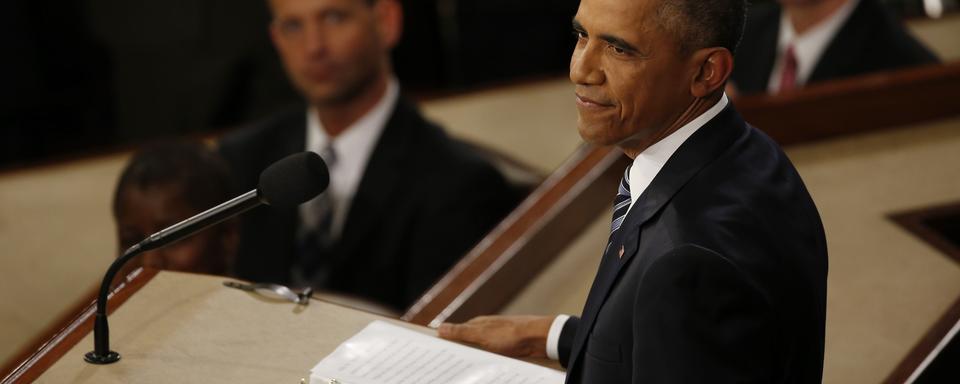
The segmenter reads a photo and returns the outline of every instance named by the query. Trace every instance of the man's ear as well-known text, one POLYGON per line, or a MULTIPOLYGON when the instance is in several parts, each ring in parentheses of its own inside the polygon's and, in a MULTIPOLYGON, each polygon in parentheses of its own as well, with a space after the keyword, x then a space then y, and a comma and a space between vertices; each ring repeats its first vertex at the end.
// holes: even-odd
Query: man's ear
POLYGON ((725 48, 714 47, 699 50, 693 54, 692 61, 698 66, 691 85, 691 94, 696 97, 700 98, 709 96, 719 89, 723 88, 733 69, 734 59, 730 51, 725 48))
POLYGON ((381 40, 388 49, 393 49, 398 43, 402 35, 403 27, 403 10, 398 0, 378 0, 374 5, 381 40))

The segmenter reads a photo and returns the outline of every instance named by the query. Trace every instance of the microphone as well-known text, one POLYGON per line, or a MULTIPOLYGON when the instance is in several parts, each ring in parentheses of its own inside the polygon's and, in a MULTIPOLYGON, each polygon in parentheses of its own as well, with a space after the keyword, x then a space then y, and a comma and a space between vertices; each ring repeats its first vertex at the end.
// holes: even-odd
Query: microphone
POLYGON ((136 256, 144 252, 162 247, 194 234, 204 229, 247 211, 262 204, 285 208, 292 208, 315 197, 325 190, 329 183, 329 171, 318 154, 311 152, 302 152, 291 155, 276 162, 265 169, 260 175, 257 189, 251 191, 153 234, 127 250, 111 264, 102 282, 97 302, 94 329, 94 337, 95 349, 84 356, 85 361, 92 364, 110 364, 120 360, 120 354, 109 349, 109 332, 107 318, 107 300, 110 286, 115 276, 126 263, 136 256))

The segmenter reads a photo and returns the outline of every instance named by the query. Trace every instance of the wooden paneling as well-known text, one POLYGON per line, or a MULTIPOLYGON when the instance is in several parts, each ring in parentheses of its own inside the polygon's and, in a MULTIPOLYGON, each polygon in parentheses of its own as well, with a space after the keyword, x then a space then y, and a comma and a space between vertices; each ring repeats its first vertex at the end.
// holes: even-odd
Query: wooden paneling
MULTIPOLYGON (((955 303, 934 325, 927 333, 911 350, 908 354, 897 366, 890 375, 884 382, 884 384, 893 384, 910 383, 923 373, 926 366, 922 366, 925 362, 929 364, 928 357, 931 361, 937 357, 932 354, 940 343, 944 341, 950 331, 960 320, 960 296, 955 303)), ((956 343, 956 340, 951 341, 956 343)))
MULTIPOLYGON (((960 296, 951 307, 934 325, 927 333, 911 350, 883 383, 890 384, 906 383, 910 379, 920 375, 926 367, 924 362, 928 363, 937 357, 933 353, 941 343, 950 341, 945 339, 949 336, 950 331, 960 320, 960 296)), ((925 208, 891 215, 890 218, 911 232, 942 252, 960 264, 960 248, 928 225, 927 220, 951 216, 960 216, 960 203, 954 203, 925 208)))
POLYGON ((751 95, 735 100, 734 104, 747 121, 765 131, 782 145, 789 145, 931 121, 960 114, 960 97, 956 96, 960 88, 960 62, 951 64, 880 73, 818 84, 797 91, 774 95, 751 95))
POLYGON ((519 290, 563 249, 601 212, 612 202, 608 190, 617 182, 628 163, 626 158, 617 150, 584 146, 538 188, 514 211, 404 314, 402 319, 417 324, 435 326, 444 321, 462 321, 474 316, 496 312, 512 298, 519 290))
MULTIPOLYGON (((0 384, 29 383, 34 381, 71 349, 93 329, 94 316, 96 308, 95 299, 73 318, 61 325, 57 331, 49 335, 37 348, 34 352, 14 366, 12 371, 2 380, 0 384)), ((145 285, 157 274, 157 270, 141 269, 128 276, 123 284, 117 286, 108 298, 108 313, 112 313, 135 293, 145 285)), ((90 345, 91 351, 94 345, 90 345)))

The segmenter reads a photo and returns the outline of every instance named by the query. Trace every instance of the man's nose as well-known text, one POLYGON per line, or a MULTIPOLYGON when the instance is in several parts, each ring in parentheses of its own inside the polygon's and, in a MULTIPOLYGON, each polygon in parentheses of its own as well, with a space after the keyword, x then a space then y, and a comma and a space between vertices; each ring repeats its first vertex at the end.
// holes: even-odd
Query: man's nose
POLYGON ((571 80, 574 84, 585 85, 597 85, 601 84, 605 81, 605 77, 601 63, 601 52, 597 49, 598 45, 588 42, 585 45, 577 47, 572 54, 569 75, 571 80))
POLYGON ((318 25, 308 24, 305 30, 305 47, 306 53, 310 56, 323 56, 327 53, 328 45, 327 41, 328 36, 318 25))

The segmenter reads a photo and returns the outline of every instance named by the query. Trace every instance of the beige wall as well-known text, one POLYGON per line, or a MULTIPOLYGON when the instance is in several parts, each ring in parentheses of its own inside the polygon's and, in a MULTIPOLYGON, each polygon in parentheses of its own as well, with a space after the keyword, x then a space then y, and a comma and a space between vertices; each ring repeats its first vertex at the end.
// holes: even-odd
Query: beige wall
POLYGON ((65 309, 72 305, 96 285, 115 253, 115 237, 109 212, 112 187, 127 156, 122 154, 99 158, 0 174, 0 308, 0 361, 4 361, 47 325, 65 309))
POLYGON ((932 50, 944 61, 957 61, 960 57, 960 18, 960 14, 952 14, 940 19, 919 19, 908 23, 908 27, 912 33, 932 50))

